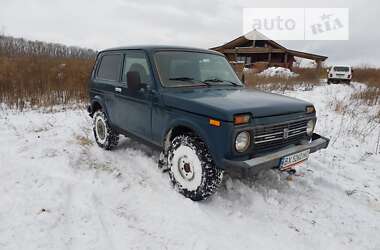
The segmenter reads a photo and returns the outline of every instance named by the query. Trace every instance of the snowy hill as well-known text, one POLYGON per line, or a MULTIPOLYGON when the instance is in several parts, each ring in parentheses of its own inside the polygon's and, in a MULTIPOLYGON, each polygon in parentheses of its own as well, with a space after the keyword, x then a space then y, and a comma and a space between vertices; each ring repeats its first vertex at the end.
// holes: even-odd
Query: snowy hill
POLYGON ((364 85, 356 83, 351 86, 341 85, 322 85, 310 91, 293 91, 285 94, 314 102, 319 116, 316 131, 331 138, 331 147, 310 156, 310 160, 297 170, 298 175, 290 178, 275 171, 264 172, 254 180, 244 180, 227 178, 221 190, 211 199, 204 202, 193 202, 174 191, 170 185, 168 176, 157 169, 157 153, 124 137, 115 151, 102 151, 94 142, 91 129, 91 121, 84 110, 72 110, 48 113, 33 111, 21 113, 6 109, 0 111, 0 249, 100 249, 271 249, 276 250, 293 249, 380 249, 380 164, 380 155, 376 148, 380 134, 379 121, 372 119, 375 109, 350 102, 350 94, 364 85), (337 107, 337 103, 347 107, 343 113, 337 107))

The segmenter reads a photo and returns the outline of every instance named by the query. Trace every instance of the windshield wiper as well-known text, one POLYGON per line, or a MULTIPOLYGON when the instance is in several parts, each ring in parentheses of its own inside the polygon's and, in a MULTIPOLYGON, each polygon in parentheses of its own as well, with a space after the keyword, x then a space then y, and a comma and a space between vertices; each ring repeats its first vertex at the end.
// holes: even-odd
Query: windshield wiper
POLYGON ((206 82, 202 81, 198 81, 193 78, 189 77, 175 77, 173 78, 169 78, 169 80, 177 81, 192 82, 190 83, 198 82, 205 85, 210 86, 210 84, 206 82))
POLYGON ((185 77, 177 77, 173 78, 169 78, 169 80, 184 81, 193 81, 194 79, 195 78, 185 77))
POLYGON ((205 83, 210 82, 218 83, 222 82, 226 82, 230 83, 235 86, 240 86, 242 85, 231 81, 219 79, 217 78, 213 78, 211 79, 207 79, 201 82, 205 83))

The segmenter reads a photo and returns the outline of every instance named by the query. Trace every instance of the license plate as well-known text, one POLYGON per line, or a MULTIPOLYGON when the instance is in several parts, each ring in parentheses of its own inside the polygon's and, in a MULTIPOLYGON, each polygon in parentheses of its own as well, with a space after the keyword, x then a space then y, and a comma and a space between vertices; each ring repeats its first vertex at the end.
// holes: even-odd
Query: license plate
POLYGON ((306 150, 292 155, 286 156, 281 159, 279 169, 281 170, 285 170, 290 168, 295 165, 300 163, 308 159, 310 151, 311 150, 306 150))

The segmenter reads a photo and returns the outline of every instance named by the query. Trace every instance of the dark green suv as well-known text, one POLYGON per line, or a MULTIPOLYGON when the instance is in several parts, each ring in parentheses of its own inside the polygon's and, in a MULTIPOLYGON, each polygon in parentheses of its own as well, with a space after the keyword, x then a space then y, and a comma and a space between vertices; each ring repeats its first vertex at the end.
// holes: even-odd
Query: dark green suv
POLYGON ((316 120, 316 113, 313 105, 307 102, 284 96, 246 88, 240 81, 224 56, 217 52, 200 49, 162 46, 145 46, 143 47, 127 47, 104 50, 99 53, 92 73, 89 87, 91 102, 88 110, 93 120, 93 128, 96 141, 99 146, 108 150, 117 145, 120 134, 134 138, 161 151, 159 166, 168 171, 173 184, 183 195, 194 200, 205 199, 215 192, 221 181, 225 171, 243 175, 256 173, 262 169, 275 168, 282 170, 289 170, 296 164, 308 159, 309 154, 328 146, 329 140, 313 133, 316 120))

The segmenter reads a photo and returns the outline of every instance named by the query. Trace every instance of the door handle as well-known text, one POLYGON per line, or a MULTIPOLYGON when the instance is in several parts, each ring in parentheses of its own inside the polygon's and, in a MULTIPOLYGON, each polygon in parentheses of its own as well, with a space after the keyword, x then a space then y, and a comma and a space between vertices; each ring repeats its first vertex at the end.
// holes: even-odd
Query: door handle
POLYGON ((153 90, 149 90, 148 93, 148 94, 150 97, 153 103, 154 102, 158 102, 159 99, 157 95, 157 92, 153 90))
POLYGON ((115 87, 115 91, 121 93, 122 91, 123 90, 119 87, 115 87))

